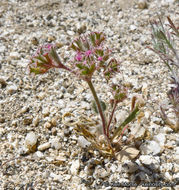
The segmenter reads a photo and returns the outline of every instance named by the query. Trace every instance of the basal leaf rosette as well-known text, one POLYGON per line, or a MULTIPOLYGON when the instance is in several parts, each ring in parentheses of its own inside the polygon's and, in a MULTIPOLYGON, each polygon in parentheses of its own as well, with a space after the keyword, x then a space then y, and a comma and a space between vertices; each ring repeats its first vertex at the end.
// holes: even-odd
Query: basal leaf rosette
POLYGON ((46 44, 42 46, 36 51, 36 52, 34 56, 33 55, 28 66, 28 69, 29 73, 39 74, 43 74, 47 72, 49 69, 54 68, 59 68, 67 70, 69 70, 66 66, 62 64, 58 55, 56 51, 55 45, 53 44, 46 44))

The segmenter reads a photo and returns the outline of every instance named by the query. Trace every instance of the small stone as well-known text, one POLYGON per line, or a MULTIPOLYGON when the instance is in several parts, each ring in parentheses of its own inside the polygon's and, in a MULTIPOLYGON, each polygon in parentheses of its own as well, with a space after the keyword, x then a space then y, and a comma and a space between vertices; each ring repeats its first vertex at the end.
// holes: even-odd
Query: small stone
POLYGON ((121 111, 117 112, 115 117, 118 123, 121 123, 126 119, 128 115, 127 111, 121 111))
POLYGON ((56 45, 57 48, 60 48, 64 46, 64 44, 59 42, 57 42, 56 45))
POLYGON ((164 5, 172 4, 176 1, 178 0, 162 0, 161 4, 164 5))
POLYGON ((77 175, 78 173, 79 167, 80 169, 80 164, 79 160, 73 160, 71 165, 70 170, 72 175, 77 175))
POLYGON ((55 156, 55 160, 59 161, 64 162, 67 160, 64 152, 62 152, 60 153, 59 154, 56 158, 55 156))
POLYGON ((176 147, 176 152, 174 153, 179 155, 179 147, 176 147))
POLYGON ((11 52, 10 54, 10 58, 13 59, 19 59, 20 58, 20 54, 17 52, 11 52))
MULTIPOLYGON (((179 172, 173 175, 173 180, 178 180, 179 178, 179 172)), ((176 190, 177 189, 179 189, 179 185, 178 188, 176 186, 176 190)))
POLYGON ((51 122, 52 125, 55 126, 57 125, 57 118, 55 117, 53 117, 50 122, 51 122))
POLYGON ((141 125, 135 125, 131 127, 131 135, 135 136, 136 139, 142 139, 144 137, 146 130, 145 128, 140 126, 141 125))
POLYGON ((6 49, 6 47, 2 45, 0 47, 0 53, 3 53, 6 49))
POLYGON ((59 150, 61 147, 61 143, 60 145, 59 139, 55 138, 50 141, 51 145, 51 147, 57 150, 59 150))
POLYGON ((169 172, 165 172, 165 174, 164 174, 166 179, 169 181, 172 181, 173 177, 172 179, 172 174, 171 176, 169 172))
POLYGON ((100 178, 103 179, 107 177, 108 175, 109 177, 109 174, 105 169, 100 167, 100 165, 98 168, 98 165, 95 169, 95 171, 93 175, 94 178, 96 179, 100 178))
POLYGON ((63 176, 62 175, 58 175, 52 172, 50 174, 51 179, 52 177, 54 181, 62 182, 63 180, 63 176))
POLYGON ((50 129, 52 127, 51 123, 47 122, 44 124, 44 126, 45 128, 50 129))
POLYGON ((28 133, 25 139, 25 145, 28 150, 30 151, 28 152, 34 152, 36 150, 37 138, 36 134, 33 132, 29 132, 31 133, 28 133))
POLYGON ((52 19, 53 19, 53 15, 49 14, 46 18, 48 21, 52 19))
POLYGON ((32 44, 36 46, 40 43, 39 42, 37 38, 35 37, 34 36, 31 40, 32 44))
POLYGON ((13 85, 8 86, 7 88, 7 92, 8 94, 12 94, 16 92, 18 88, 17 87, 14 83, 13 85))
POLYGON ((148 155, 146 154, 151 154, 156 155, 160 153, 161 153, 162 150, 159 144, 160 143, 158 143, 155 141, 147 141, 147 142, 141 145, 140 148, 140 149, 142 153, 143 154, 148 155))
POLYGON ((49 35, 47 41, 50 42, 52 42, 56 40, 56 37, 51 35, 50 37, 49 35))
POLYGON ((4 117, 0 117, 0 123, 4 123, 5 122, 5 118, 4 117))
POLYGON ((173 156, 173 160, 178 164, 179 164, 179 154, 177 154, 173 156))
POLYGON ((83 136, 79 136, 78 139, 78 145, 84 148, 90 146, 91 143, 84 138, 83 136))
POLYGON ((122 166, 124 170, 125 168, 125 172, 132 173, 133 173, 138 170, 139 167, 138 166, 136 163, 130 161, 126 161, 122 166))
POLYGON ((159 168, 160 166, 160 160, 155 157, 154 157, 150 155, 142 155, 139 157, 139 161, 140 160, 142 164, 146 165, 153 170, 155 170, 159 168))
POLYGON ((45 98, 46 94, 45 92, 41 92, 36 96, 41 100, 43 100, 45 98))
POLYGON ((20 115, 26 113, 29 109, 29 107, 28 106, 24 106, 19 112, 18 115, 20 115))
POLYGON ((146 9, 148 7, 147 2, 146 0, 138 0, 137 5, 138 3, 138 8, 141 9, 146 9))
POLYGON ((53 127, 51 130, 52 135, 56 136, 57 135, 57 131, 56 127, 53 127))
POLYGON ((68 30, 67 33, 68 35, 72 36, 76 33, 73 31, 72 31, 68 30))
POLYGON ((149 88, 147 83, 143 83, 142 85, 142 89, 141 89, 144 96, 147 97, 149 88))
POLYGON ((139 149, 138 151, 135 147, 131 146, 124 146, 122 150, 119 152, 118 152, 116 156, 117 160, 121 161, 119 162, 124 162, 126 160, 131 160, 137 157, 139 153, 139 149))
POLYGON ((77 29, 77 32, 80 34, 85 33, 86 29, 87 29, 86 25, 81 25, 83 26, 79 26, 77 29))
POLYGON ((45 142, 47 143, 41 144, 42 145, 38 146, 38 150, 41 151, 43 151, 49 148, 51 147, 49 146, 51 146, 49 142, 45 142))
POLYGON ((32 124, 34 124, 32 125, 36 127, 38 125, 39 121, 39 116, 36 116, 33 120, 32 124))
POLYGON ((50 114, 50 110, 49 107, 44 108, 42 111, 42 115, 43 113, 44 117, 48 116, 50 114))
POLYGON ((166 139, 166 135, 161 133, 153 137, 153 141, 154 140, 159 143, 160 146, 164 146, 166 139))
POLYGON ((134 25, 130 25, 130 31, 135 31, 137 28, 138 27, 134 25))
POLYGON ((0 77, 0 83, 2 88, 5 88, 7 85, 7 83, 4 77, 0 77))
POLYGON ((42 152, 38 151, 34 153, 36 154, 35 155, 39 158, 44 158, 44 154, 42 152))
POLYGON ((113 173, 115 173, 117 169, 117 165, 116 164, 112 164, 109 169, 111 169, 109 170, 113 173))
POLYGON ((30 117, 28 117, 23 120, 24 125, 30 125, 31 124, 33 119, 30 117))

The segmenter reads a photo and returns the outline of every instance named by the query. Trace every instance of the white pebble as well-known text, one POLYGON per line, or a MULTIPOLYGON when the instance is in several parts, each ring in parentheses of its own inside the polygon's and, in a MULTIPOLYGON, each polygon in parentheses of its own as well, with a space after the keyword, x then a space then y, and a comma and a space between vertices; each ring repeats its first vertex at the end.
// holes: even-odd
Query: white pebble
POLYGON ((79 160, 76 160, 72 161, 72 163, 70 169, 72 175, 77 175, 78 171, 80 167, 80 163, 79 160))
POLYGON ((90 145, 91 143, 84 138, 83 136, 79 136, 78 139, 78 145, 84 148, 90 145))
POLYGON ((37 138, 36 134, 33 132, 29 132, 31 133, 28 133, 25 139, 25 145, 29 151, 31 151, 35 149, 36 148, 37 138))
POLYGON ((46 107, 42 110, 42 115, 43 113, 44 117, 48 116, 50 112, 49 107, 46 107))
POLYGON ((11 94, 17 91, 18 88, 17 87, 14 83, 13 85, 8 86, 7 89, 7 93, 10 94, 11 94))
POLYGON ((18 59, 20 56, 21 55, 17 52, 11 52, 10 55, 11 58, 14 59, 18 59))
POLYGON ((36 126, 38 125, 39 121, 39 116, 37 115, 33 120, 32 124, 33 122, 33 126, 37 127, 36 126))
POLYGON ((50 141, 51 145, 51 147, 57 149, 55 150, 59 150, 61 147, 61 143, 60 145, 59 139, 55 138, 56 139, 53 139, 50 141))
POLYGON ((161 134, 163 133, 159 134, 153 137, 153 141, 154 140, 160 144, 160 146, 164 146, 166 139, 166 138, 165 134, 161 134))
POLYGON ((1 45, 0 48, 0 53, 3 53, 6 49, 6 47, 1 45))
POLYGON ((154 157, 150 155, 141 155, 139 158, 139 159, 143 165, 144 164, 147 165, 154 170, 158 169, 160 166, 159 158, 158 160, 157 157, 154 157))
POLYGON ((135 25, 130 25, 130 31, 135 31, 137 28, 135 25))
POLYGON ((67 34, 71 36, 73 36, 75 33, 72 31, 67 31, 67 34))
POLYGON ((171 176, 169 172, 165 172, 165 174, 164 174, 167 180, 172 181, 172 174, 171 176))
POLYGON ((142 153, 143 154, 148 155, 146 154, 151 154, 156 155, 160 153, 162 149, 161 148, 159 144, 155 141, 149 141, 146 143, 141 145, 140 148, 140 149, 142 153))
POLYGON ((94 178, 96 179, 101 178, 102 179, 108 176, 109 174, 105 169, 100 167, 96 167, 95 171, 93 175, 94 178))
POLYGON ((38 151, 36 152, 35 153, 38 158, 43 158, 44 156, 44 154, 42 152, 38 151))
POLYGON ((40 145, 38 148, 39 151, 43 151, 49 148, 50 147, 50 143, 48 142, 45 143, 40 145))
POLYGON ((62 175, 58 175, 52 172, 50 174, 51 179, 52 177, 54 181, 63 181, 63 179, 62 175))

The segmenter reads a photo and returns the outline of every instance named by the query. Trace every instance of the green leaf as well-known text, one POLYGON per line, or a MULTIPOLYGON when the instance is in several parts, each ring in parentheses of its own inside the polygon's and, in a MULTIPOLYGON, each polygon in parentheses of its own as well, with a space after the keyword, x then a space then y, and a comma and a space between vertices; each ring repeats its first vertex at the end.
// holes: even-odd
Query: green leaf
POLYGON ((83 69, 85 67, 81 64, 76 64, 76 65, 79 69, 83 69))
POLYGON ((139 112, 139 108, 137 106, 124 121, 122 124, 121 123, 117 129, 116 129, 112 138, 113 141, 115 137, 116 138, 118 136, 120 136, 120 134, 124 127, 134 119, 135 119, 135 118, 139 112))
POLYGON ((46 59, 44 59, 44 56, 40 55, 34 58, 37 59, 41 61, 42 63, 46 63, 47 64, 48 63, 46 59))
POLYGON ((89 73, 89 69, 88 68, 84 70, 80 73, 83 75, 88 75, 89 73))
POLYGON ((95 64, 92 64, 89 70, 90 74, 94 72, 96 67, 95 64))
MULTIPOLYGON (((98 114, 99 112, 95 101, 92 101, 92 108, 95 112, 96 113, 98 114)), ((104 111, 105 111, 107 107, 104 101, 100 100, 99 101, 103 112, 104 111)))
POLYGON ((92 32, 89 36, 91 41, 94 46, 95 44, 95 36, 92 32))
POLYGON ((46 72, 44 69, 36 68, 30 68, 30 73, 41 74, 42 74, 46 72))
POLYGON ((75 46, 73 42, 70 47, 75 51, 78 51, 79 49, 76 45, 75 46))
POLYGON ((75 41, 75 42, 77 45, 79 49, 79 50, 84 51, 83 44, 80 38, 75 41))
POLYGON ((61 63, 60 62, 60 59, 55 49, 56 48, 52 48, 50 54, 57 64, 61 63))

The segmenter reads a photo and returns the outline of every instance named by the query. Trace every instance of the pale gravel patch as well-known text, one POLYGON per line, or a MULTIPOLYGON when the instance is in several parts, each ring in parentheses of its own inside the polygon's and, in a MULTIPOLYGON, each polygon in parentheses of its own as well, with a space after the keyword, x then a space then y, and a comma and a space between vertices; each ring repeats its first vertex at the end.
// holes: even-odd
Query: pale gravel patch
MULTIPOLYGON (((178 24, 178 2, 174 0, 152 0, 146 1, 148 6, 146 9, 140 9, 137 1, 107 0, 91 1, 57 0, 28 0, 24 1, 16 0, 8 1, 2 0, 0 4, 0 27, 1 31, 0 38, 1 45, 0 50, 0 145, 0 171, 0 189, 23 189, 27 188, 38 189, 105 189, 103 182, 115 183, 122 182, 173 182, 179 180, 178 153, 179 135, 163 124, 159 111, 160 102, 168 105, 168 99, 166 93, 169 88, 170 74, 165 66, 154 53, 145 47, 151 43, 149 20, 157 17, 157 13, 164 17, 169 16, 178 24), (160 154, 155 155, 151 154, 146 156, 140 153, 137 159, 123 163, 101 157, 97 150, 92 155, 78 145, 79 138, 74 134, 72 126, 67 127, 62 124, 62 115, 69 110, 78 118, 82 112, 95 119, 95 115, 89 108, 92 98, 86 84, 63 71, 53 70, 44 75, 32 77, 26 74, 26 66, 31 56, 40 44, 48 42, 60 43, 61 47, 58 51, 63 60, 67 63, 71 58, 66 51, 72 39, 77 38, 81 32, 102 31, 107 35, 107 43, 114 51, 114 56, 121 61, 121 73, 115 77, 115 82, 121 82, 130 84, 129 90, 130 98, 134 95, 142 95, 146 103, 144 107, 145 116, 140 123, 131 123, 131 128, 141 127, 140 137, 147 129, 152 135, 152 139, 139 143, 139 148, 154 141, 161 146, 159 150, 160 154), (35 152, 30 154, 23 149, 27 135, 33 131, 37 136, 37 148, 35 152), (41 144, 45 147, 38 149, 41 144), (150 164, 152 158, 153 165, 150 164)), ((111 96, 101 76, 96 76, 95 84, 102 100, 106 99, 111 96)), ((128 98, 118 109, 116 117, 122 117, 119 111, 128 112, 131 103, 128 98)), ((168 109, 166 113, 172 118, 172 109, 168 109)))

